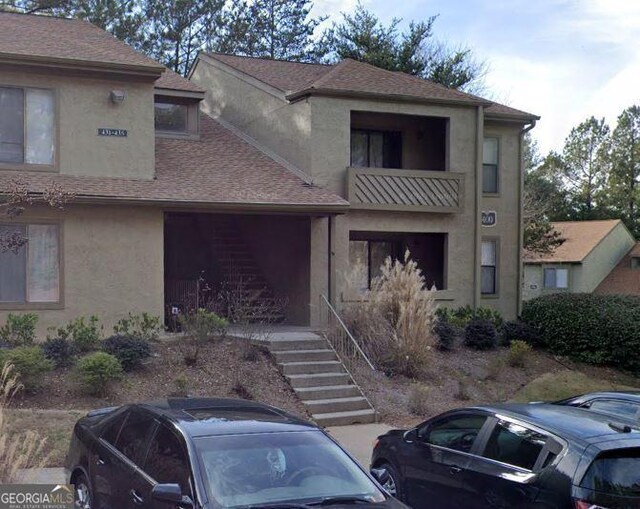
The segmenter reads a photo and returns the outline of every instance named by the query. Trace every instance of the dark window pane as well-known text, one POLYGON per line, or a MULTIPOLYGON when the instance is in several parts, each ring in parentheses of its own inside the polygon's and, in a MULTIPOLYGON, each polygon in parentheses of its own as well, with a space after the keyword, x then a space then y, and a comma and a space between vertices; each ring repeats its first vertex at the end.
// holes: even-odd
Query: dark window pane
POLYGON ((496 294, 496 267, 483 266, 481 269, 481 294, 496 294))
POLYGON ((155 127, 157 131, 179 132, 183 133, 187 131, 187 119, 188 105, 156 102, 155 105, 155 127))
POLYGON ((640 405, 629 402, 618 400, 594 400, 589 407, 592 410, 618 416, 634 418, 638 417, 640 405))
POLYGON ((580 485, 585 488, 605 493, 628 497, 640 497, 640 448, 619 450, 599 457, 591 464, 580 485))
POLYGON ((122 425, 128 414, 126 411, 113 419, 106 427, 103 431, 102 436, 104 440, 112 445, 115 445, 122 425))
POLYGON ((131 411, 128 416, 115 444, 116 448, 128 458, 135 463, 139 460, 147 441, 148 436, 154 422, 150 416, 144 413, 136 411, 131 411))
POLYGON ((185 451, 180 442, 174 433, 161 424, 157 429, 156 433, 151 442, 143 470, 158 483, 175 483, 180 484, 183 494, 190 494, 189 483, 190 473, 188 460, 185 451))
MULTIPOLYGON (((27 247, 25 245, 16 250, 11 249, 4 252, 0 251, 0 302, 26 302, 26 255, 27 247)), ((26 239, 26 227, 22 225, 0 225, 0 238, 26 239)))
POLYGON ((369 261, 368 252, 369 250, 368 241, 364 240, 350 240, 349 245, 349 262, 351 275, 352 279, 351 284, 355 286, 357 290, 364 291, 369 290, 369 261))
POLYGON ((0 162, 17 163, 22 163, 24 160, 24 94, 22 89, 14 88, 0 88, 0 162))
POLYGON ((381 268, 385 263, 386 259, 390 256, 393 260, 393 243, 384 241, 369 241, 370 251, 370 276, 371 280, 381 275, 381 268))
POLYGON ((528 470, 532 470, 546 442, 547 437, 537 432, 516 424, 505 421, 499 421, 492 433, 490 438, 486 446, 483 456, 497 461, 528 470))
POLYGON ((368 166, 368 136, 365 131, 355 130, 351 130, 351 166, 356 167, 364 167, 368 166))
POLYGON ((556 273, 555 269, 544 269, 544 287, 551 288, 555 288, 556 286, 556 273))
POLYGON ((384 158, 383 167, 388 168, 395 168, 399 169, 402 168, 402 136, 400 132, 386 132, 384 138, 384 158))
POLYGON ((497 165, 489 164, 483 164, 483 193, 498 193, 498 172, 497 165))
POLYGON ((369 132, 369 157, 368 166, 370 167, 379 168, 383 167, 384 157, 384 137, 382 132, 369 132))
POLYGON ((486 417, 479 415, 462 415, 460 416, 454 416, 435 423, 426 429, 426 434, 421 438, 427 443, 446 448, 469 453, 478 434, 486 421, 486 417))

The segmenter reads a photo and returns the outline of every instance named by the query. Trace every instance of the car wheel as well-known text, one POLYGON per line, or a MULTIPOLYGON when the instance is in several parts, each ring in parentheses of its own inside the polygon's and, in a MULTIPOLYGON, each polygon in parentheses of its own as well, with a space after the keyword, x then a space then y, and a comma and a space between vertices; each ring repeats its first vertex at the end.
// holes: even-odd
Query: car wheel
POLYGON ((75 497, 75 507, 79 509, 92 509, 92 503, 93 499, 89 483, 84 475, 80 475, 74 483, 75 497))
POLYGON ((401 500, 403 499, 403 495, 400 480, 400 476, 397 470, 391 464, 385 463, 380 468, 385 470, 388 476, 386 480, 382 485, 382 486, 389 494, 398 499, 401 500))

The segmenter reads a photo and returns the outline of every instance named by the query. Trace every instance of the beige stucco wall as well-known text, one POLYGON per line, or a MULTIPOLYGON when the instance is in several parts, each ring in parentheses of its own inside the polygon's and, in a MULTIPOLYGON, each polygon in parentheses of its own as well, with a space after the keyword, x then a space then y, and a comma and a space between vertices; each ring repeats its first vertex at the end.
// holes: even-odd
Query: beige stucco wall
POLYGON ((155 142, 153 96, 153 84, 92 79, 75 76, 70 77, 54 74, 40 74, 28 72, 11 72, 3 70, 0 76, 0 86, 5 85, 51 89, 55 91, 57 102, 57 171, 64 174, 77 175, 127 177, 148 179, 153 178, 155 159, 155 142), (128 137, 112 137, 98 136, 97 131, 99 127, 127 129, 128 137), (111 90, 123 90, 127 96, 122 104, 113 104, 109 98, 111 90))
POLYGON ((571 292, 575 292, 576 273, 581 270, 580 264, 558 263, 550 263, 548 264, 525 264, 524 269, 523 294, 523 300, 528 300, 543 295, 555 293, 571 292), (544 288, 544 268, 568 269, 568 288, 564 289, 552 288, 544 288))
MULTIPOLYGON (((39 315, 38 333, 43 338, 48 327, 61 325, 78 316, 98 315, 105 326, 105 332, 110 333, 115 322, 130 312, 137 313, 145 311, 159 316, 163 316, 163 214, 161 210, 149 207, 95 206, 69 205, 65 211, 53 211, 49 209, 30 210, 20 219, 25 221, 43 219, 59 221, 61 225, 63 305, 61 309, 46 309, 34 311, 39 315)), ((4 322, 9 311, 4 305, 0 311, 0 324, 4 322)))

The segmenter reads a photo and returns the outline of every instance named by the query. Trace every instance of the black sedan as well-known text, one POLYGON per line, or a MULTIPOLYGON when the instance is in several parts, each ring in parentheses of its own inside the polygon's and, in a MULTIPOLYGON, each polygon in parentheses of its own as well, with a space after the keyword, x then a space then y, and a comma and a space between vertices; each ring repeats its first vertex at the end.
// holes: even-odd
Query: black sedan
POLYGON ((582 409, 550 404, 507 404, 459 409, 442 414, 410 430, 395 430, 379 437, 373 453, 372 468, 380 478, 385 478, 386 489, 414 508, 455 509, 523 508, 530 509, 640 509, 640 428, 627 421, 582 409))
POLYGON ((317 506, 340 506, 357 504, 363 507, 401 509, 405 507, 384 492, 370 474, 365 471, 334 441, 318 427, 270 406, 239 400, 186 398, 97 410, 79 420, 74 429, 66 464, 78 500, 76 506, 84 509, 171 508, 270 508, 295 509, 317 506))
POLYGON ((627 419, 634 419, 640 423, 640 392, 620 392, 613 391, 609 392, 595 392, 577 396, 556 402, 556 404, 572 406, 583 408, 609 415, 621 417, 627 419))

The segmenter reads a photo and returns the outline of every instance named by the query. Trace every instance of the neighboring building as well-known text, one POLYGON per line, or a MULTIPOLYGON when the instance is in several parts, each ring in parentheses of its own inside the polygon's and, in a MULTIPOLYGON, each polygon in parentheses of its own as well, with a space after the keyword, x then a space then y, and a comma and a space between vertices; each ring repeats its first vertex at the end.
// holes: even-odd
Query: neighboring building
POLYGON ((2 231, 26 233, 30 242, 19 252, 0 253, 0 323, 10 311, 38 311, 41 331, 81 315, 99 314, 107 327, 131 311, 170 314, 175 307, 191 307, 208 299, 206 289, 232 285, 239 278, 250 279, 251 292, 264 301, 286 300, 283 321, 302 325, 322 322, 321 294, 338 304, 356 297, 344 291, 342 276, 356 260, 365 267, 357 286, 367 286, 385 255, 400 256, 408 246, 445 304, 493 306, 513 318, 520 298, 520 215, 522 176, 521 153, 523 131, 538 117, 415 78, 347 60, 334 67, 202 54, 189 82, 86 22, 0 12, 0 191, 19 179, 35 194, 57 184, 76 195, 63 212, 42 206, 32 207, 16 221, 0 219, 2 231))
MULTIPOLYGON (((636 243, 634 238, 621 220, 597 220, 591 221, 556 222, 552 225, 566 241, 552 253, 543 255, 526 253, 524 259, 524 284, 523 294, 525 299, 530 299, 544 294, 564 292, 589 293, 596 291, 600 293, 617 293, 601 291, 600 287, 610 278, 619 262, 629 255, 636 243)), ((636 282, 640 275, 636 274, 636 282)), ((630 267, 633 261, 629 260, 630 267)))
POLYGON ((640 295, 640 242, 634 245, 631 249, 597 287, 594 293, 603 294, 634 295, 640 295))

